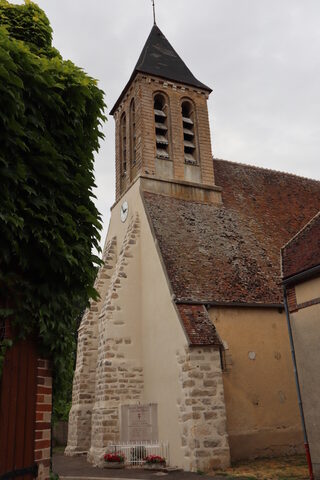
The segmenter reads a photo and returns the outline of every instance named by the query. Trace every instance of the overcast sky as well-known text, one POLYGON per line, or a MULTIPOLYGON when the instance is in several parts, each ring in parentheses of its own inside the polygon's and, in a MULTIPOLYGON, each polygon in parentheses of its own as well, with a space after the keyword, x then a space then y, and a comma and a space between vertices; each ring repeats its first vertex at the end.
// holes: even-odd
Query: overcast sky
MULTIPOLYGON (((214 89, 208 104, 214 157, 256 165, 320 179, 320 0, 156 0, 158 26, 197 78, 214 89)), ((54 31, 54 45, 66 59, 70 59, 99 81, 99 85, 105 92, 105 100, 110 111, 130 76, 152 26, 152 11, 151 0, 37 0, 48 16, 54 31)), ((104 238, 109 218, 109 210, 114 200, 114 120, 110 116, 104 129, 106 137, 96 158, 97 205, 104 218, 104 238)))

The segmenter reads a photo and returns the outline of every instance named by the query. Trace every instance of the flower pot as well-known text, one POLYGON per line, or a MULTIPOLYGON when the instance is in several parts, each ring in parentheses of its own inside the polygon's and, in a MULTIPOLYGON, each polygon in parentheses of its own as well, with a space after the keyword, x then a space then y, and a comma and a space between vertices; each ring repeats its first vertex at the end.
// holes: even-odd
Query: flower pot
POLYGON ((123 469, 125 466, 124 462, 105 462, 103 466, 103 468, 112 469, 123 469))

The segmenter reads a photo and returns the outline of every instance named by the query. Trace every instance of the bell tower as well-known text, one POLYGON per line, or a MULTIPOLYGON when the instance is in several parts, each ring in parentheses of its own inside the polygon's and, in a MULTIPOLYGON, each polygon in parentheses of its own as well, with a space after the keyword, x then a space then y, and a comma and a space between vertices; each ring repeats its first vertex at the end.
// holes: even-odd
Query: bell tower
POLYGON ((128 83, 111 111, 116 123, 116 202, 125 193, 138 176, 146 176, 151 178, 210 186, 214 186, 214 176, 207 102, 211 89, 196 79, 155 23, 151 31, 128 83))

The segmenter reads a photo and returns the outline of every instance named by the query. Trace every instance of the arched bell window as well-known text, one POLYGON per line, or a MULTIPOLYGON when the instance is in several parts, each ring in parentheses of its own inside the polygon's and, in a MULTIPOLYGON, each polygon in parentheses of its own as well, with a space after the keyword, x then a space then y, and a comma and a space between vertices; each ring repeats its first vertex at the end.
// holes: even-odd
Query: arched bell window
POLYGON ((196 131, 196 127, 195 123, 196 121, 195 108, 192 102, 185 100, 182 104, 182 113, 183 131, 184 151, 184 155, 185 163, 194 165, 198 164, 197 144, 196 131))
POLYGON ((135 165, 136 161, 136 125, 135 106, 135 102, 133 98, 130 104, 130 150, 131 166, 135 165))
POLYGON ((120 120, 120 145, 121 165, 121 175, 125 175, 127 171, 127 146, 126 121, 126 115, 127 114, 123 113, 120 120))
POLYGON ((169 129, 168 106, 166 101, 166 97, 162 94, 159 93, 154 96, 154 108, 155 126, 156 148, 156 154, 157 158, 164 159, 169 159, 169 129))

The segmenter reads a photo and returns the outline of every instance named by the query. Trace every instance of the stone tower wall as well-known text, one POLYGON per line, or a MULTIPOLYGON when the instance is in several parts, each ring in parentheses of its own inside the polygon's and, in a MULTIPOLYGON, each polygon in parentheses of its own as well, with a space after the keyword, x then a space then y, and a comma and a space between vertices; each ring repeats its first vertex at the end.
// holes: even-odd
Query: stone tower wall
POLYGON ((127 189, 138 174, 144 175, 157 176, 156 169, 156 154, 155 129, 153 103, 153 97, 155 93, 163 93, 168 99, 170 113, 169 118, 171 143, 170 153, 170 160, 161 160, 168 165, 172 162, 173 170, 172 180, 182 181, 187 180, 184 160, 183 139, 183 130, 181 108, 181 101, 188 99, 195 105, 196 113, 196 128, 199 153, 200 176, 197 182, 208 185, 214 185, 214 176, 210 132, 207 103, 209 93, 184 85, 171 82, 155 77, 138 74, 132 84, 115 114, 116 132, 116 202, 127 189), (130 104, 133 97, 135 101, 136 113, 136 139, 137 153, 135 166, 130 169, 130 104), (120 119, 124 112, 126 113, 127 137, 127 173, 124 177, 121 170, 121 154, 120 119))

